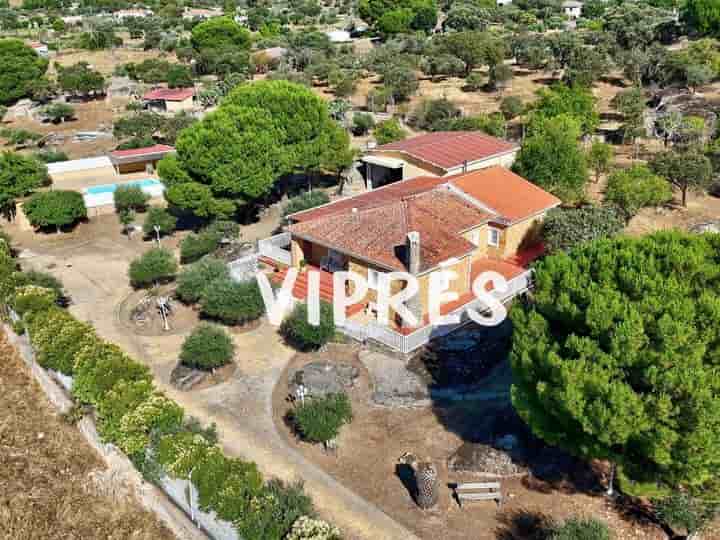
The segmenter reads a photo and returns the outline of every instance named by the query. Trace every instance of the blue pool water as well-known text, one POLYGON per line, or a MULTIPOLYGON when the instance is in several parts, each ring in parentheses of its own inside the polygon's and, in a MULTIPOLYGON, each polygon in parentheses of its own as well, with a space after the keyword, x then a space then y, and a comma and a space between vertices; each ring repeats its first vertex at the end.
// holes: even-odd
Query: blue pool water
MULTIPOLYGON (((118 184, 105 184, 86 188, 86 193, 89 194, 96 195, 108 193, 112 193, 118 188, 118 184)), ((143 188, 148 188, 157 185, 161 185, 160 180, 149 178, 119 184, 125 186, 133 186, 143 188)))

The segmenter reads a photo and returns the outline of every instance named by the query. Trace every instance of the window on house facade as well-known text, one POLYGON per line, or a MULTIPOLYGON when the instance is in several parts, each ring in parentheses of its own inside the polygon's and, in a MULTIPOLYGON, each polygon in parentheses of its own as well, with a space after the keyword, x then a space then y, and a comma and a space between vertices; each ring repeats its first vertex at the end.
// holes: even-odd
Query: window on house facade
POLYGON ((495 247, 499 247, 500 243, 500 230, 492 227, 488 229, 488 245, 495 247))
POLYGON ((479 230, 472 231, 471 234, 470 240, 475 246, 479 246, 481 242, 481 230, 477 229, 479 230))

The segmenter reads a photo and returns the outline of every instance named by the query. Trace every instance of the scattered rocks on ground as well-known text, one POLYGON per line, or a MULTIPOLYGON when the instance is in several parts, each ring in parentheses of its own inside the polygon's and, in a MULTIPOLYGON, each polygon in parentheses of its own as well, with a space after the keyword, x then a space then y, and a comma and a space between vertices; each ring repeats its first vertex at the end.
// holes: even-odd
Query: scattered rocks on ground
POLYGON ((208 373, 203 371, 187 367, 179 363, 171 372, 170 381, 176 388, 186 391, 191 389, 204 381, 208 373))
POLYGON ((404 361, 395 357, 376 351, 364 350, 359 353, 359 359, 369 371, 373 384, 372 400, 377 405, 389 407, 426 407, 432 405, 427 384, 419 375, 408 370, 404 361))
POLYGON ((689 228, 690 232, 697 233, 720 233, 720 222, 706 222, 700 223, 694 225, 689 228))
POLYGON ((492 447, 492 446, 476 443, 464 443, 448 460, 448 466, 451 471, 456 472, 469 472, 497 476, 514 476, 523 474, 527 474, 528 470, 524 467, 514 462, 510 455, 504 451, 492 447))
POLYGON ((308 363, 301 368, 292 370, 288 373, 289 391, 293 396, 301 383, 305 388, 308 395, 318 397, 333 393, 341 393, 354 386, 359 374, 358 368, 352 365, 322 361, 308 363))

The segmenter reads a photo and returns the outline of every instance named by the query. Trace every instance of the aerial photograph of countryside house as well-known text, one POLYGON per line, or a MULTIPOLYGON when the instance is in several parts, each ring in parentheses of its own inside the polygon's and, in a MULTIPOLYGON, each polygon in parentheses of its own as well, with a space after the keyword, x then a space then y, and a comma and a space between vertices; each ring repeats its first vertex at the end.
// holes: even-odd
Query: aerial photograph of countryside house
POLYGON ((720 0, 0 0, 0 423, 0 540, 678 540, 720 540, 720 0))

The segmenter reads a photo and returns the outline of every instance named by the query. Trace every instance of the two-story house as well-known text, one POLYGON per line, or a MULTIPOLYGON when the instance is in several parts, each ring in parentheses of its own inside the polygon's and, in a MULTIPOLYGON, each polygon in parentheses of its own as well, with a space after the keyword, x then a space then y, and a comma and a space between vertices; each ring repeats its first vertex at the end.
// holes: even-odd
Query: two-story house
MULTIPOLYGON (((375 190, 291 215, 284 238, 289 247, 283 257, 286 264, 303 270, 314 269, 321 271, 321 298, 332 302, 333 286, 332 273, 341 270, 352 271, 366 278, 369 288, 366 297, 346 311, 350 322, 370 330, 366 334, 407 353, 437 334, 428 321, 430 275, 441 270, 452 270, 458 277, 447 284, 458 295, 458 301, 443 306, 442 313, 449 313, 462 309, 476 300, 472 290, 473 280, 483 272, 493 271, 503 275, 511 289, 501 300, 506 301, 527 289, 529 276, 526 264, 543 252, 538 233, 540 225, 547 211, 559 205, 559 199, 503 167, 497 166, 448 177, 419 177, 390 184, 375 190), (416 276, 420 287, 416 309, 421 322, 420 327, 408 327, 392 315, 389 327, 379 329, 377 323, 377 291, 383 272, 404 271, 416 276)), ((302 271, 292 294, 302 301, 307 293, 307 279, 302 271)), ((285 272, 281 268, 274 276, 278 282, 284 278, 285 272)), ((402 282, 393 282, 393 292, 403 287, 402 282)), ((273 250, 260 250, 263 255, 272 257, 273 250)))

